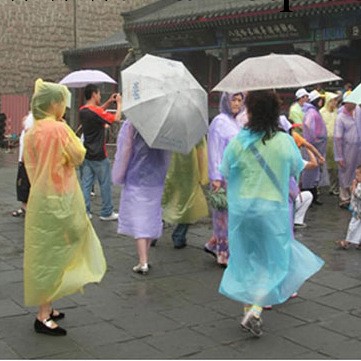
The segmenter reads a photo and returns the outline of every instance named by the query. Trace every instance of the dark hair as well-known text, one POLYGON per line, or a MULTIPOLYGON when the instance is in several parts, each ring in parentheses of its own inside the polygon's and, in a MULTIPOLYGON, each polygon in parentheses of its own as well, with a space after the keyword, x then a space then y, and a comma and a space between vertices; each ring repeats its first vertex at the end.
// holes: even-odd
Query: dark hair
POLYGON ((264 132, 266 133, 262 139, 263 143, 267 140, 271 139, 276 132, 280 130, 278 127, 280 111, 280 103, 279 96, 274 92, 267 90, 262 90, 258 91, 250 91, 246 97, 245 104, 247 108, 249 119, 247 126, 252 132, 264 132))
POLYGON ((316 107, 318 109, 322 108, 322 107, 324 104, 324 99, 321 97, 319 97, 315 99, 311 102, 310 103, 316 107), (319 102, 319 101, 322 100, 322 103, 320 107, 319 102))
POLYGON ((90 100, 92 96, 93 93, 98 93, 99 91, 99 87, 97 85, 93 84, 89 84, 85 87, 84 94, 86 100, 90 100))

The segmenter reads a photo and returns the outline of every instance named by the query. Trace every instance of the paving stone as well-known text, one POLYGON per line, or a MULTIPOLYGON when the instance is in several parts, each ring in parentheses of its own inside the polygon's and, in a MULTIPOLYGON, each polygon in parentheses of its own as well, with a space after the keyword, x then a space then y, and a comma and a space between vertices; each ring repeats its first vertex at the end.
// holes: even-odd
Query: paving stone
POLYGON ((340 313, 340 311, 330 307, 316 303, 317 302, 306 300, 308 301, 300 302, 295 304, 289 305, 291 304, 286 304, 280 307, 278 311, 299 319, 305 322, 313 322, 326 319, 332 316, 340 313))
POLYGON ((108 323, 102 322, 104 323, 92 324, 79 327, 70 328, 68 331, 69 336, 74 340, 80 345, 94 345, 92 346, 101 345, 105 345, 118 342, 132 339, 132 336, 131 336, 122 330, 108 323))
POLYGON ((172 310, 164 311, 160 311, 160 315, 161 314, 170 318, 176 321, 185 325, 196 325, 201 324, 205 322, 217 320, 224 318, 224 316, 218 313, 205 308, 200 306, 190 304, 187 306, 180 309, 178 308, 172 310))
MULTIPOLYGON (((320 327, 321 326, 335 332, 352 337, 361 337, 361 322, 360 318, 347 314, 342 314, 337 316, 336 316, 329 320, 326 320, 320 323, 320 327)), ((360 357, 361 355, 361 348, 360 350, 360 357)))
POLYGON ((204 303, 204 307, 210 309, 227 317, 238 317, 238 318, 242 315, 243 311, 243 305, 238 302, 229 299, 225 297, 223 297, 219 299, 218 300, 204 303))
POLYGON ((305 324, 305 322, 300 320, 296 318, 291 315, 287 315, 276 311, 274 308, 273 310, 267 311, 268 310, 263 311, 262 316, 264 323, 263 329, 269 333, 277 332, 278 330, 283 335, 287 329, 299 326, 305 324))
POLYGON ((152 359, 157 360, 166 358, 163 353, 145 342, 145 339, 141 339, 137 340, 119 343, 115 343, 104 346, 99 346, 95 348, 91 345, 86 351, 98 358, 106 360, 107 359, 117 359, 115 360, 124 359, 126 360, 131 359, 141 360, 152 359))
POLYGON ((172 331, 181 327, 182 325, 178 322, 171 320, 171 319, 160 314, 149 310, 143 307, 139 308, 131 308, 124 312, 124 311, 111 321, 116 326, 125 330, 126 329, 129 334, 135 337, 142 337, 151 335, 155 335, 160 332, 167 332, 172 331))
POLYGON ((346 276, 339 272, 332 272, 320 277, 315 277, 312 279, 314 283, 318 283, 319 284, 333 289, 340 290, 344 290, 358 286, 361 286, 361 281, 357 279, 349 277, 346 276))
POLYGON ((302 298, 313 299, 317 298, 321 296, 327 295, 335 292, 335 290, 331 288, 319 285, 315 283, 311 282, 306 282, 301 288, 299 291, 299 296, 302 298))
POLYGON ((28 324, 26 328, 21 328, 17 329, 17 334, 5 337, 3 340, 5 342, 23 358, 29 359, 42 357, 46 359, 54 355, 65 353, 75 353, 81 351, 79 347, 69 336, 63 337, 50 337, 46 335, 35 333, 33 329, 33 323, 28 324))
POLYGON ((227 345, 234 342, 240 342, 247 337, 247 333, 243 332, 242 328, 240 326, 240 319, 228 318, 227 319, 215 320, 211 322, 204 323, 198 326, 191 327, 191 329, 209 338, 214 340, 218 344, 227 345))
POLYGON ((183 356, 190 355, 194 353, 199 352, 214 345, 214 342, 208 338, 194 331, 187 328, 182 329, 148 338, 146 339, 147 343, 151 345, 157 349, 162 353, 164 358, 182 358, 183 356))
POLYGON ((13 283, 22 282, 23 280, 23 272, 20 270, 10 270, 8 271, 1 271, 0 283, 0 287, 6 287, 6 285, 13 283))
POLYGON ((72 352, 64 353, 48 356, 41 357, 38 359, 55 360, 85 360, 96 359, 96 357, 90 354, 83 350, 79 350, 72 352))
POLYGON ((28 312, 21 307, 16 303, 10 299, 4 299, 0 300, 0 318, 5 317, 19 315, 27 314, 28 312))
POLYGON ((14 270, 15 267, 14 267, 8 263, 4 261, 0 261, 0 272, 2 273, 3 271, 7 271, 14 270))
POLYGON ((315 302, 319 303, 342 310, 350 310, 354 309, 358 307, 360 303, 360 297, 342 292, 338 292, 327 296, 316 298, 315 302))
POLYGON ((324 353, 313 352, 315 351, 310 351, 308 352, 293 356, 293 359, 298 360, 319 360, 319 359, 323 360, 332 359, 332 357, 322 354, 324 353))
POLYGON ((323 328, 318 325, 314 324, 310 324, 288 330, 284 337, 292 341, 297 344, 302 346, 308 349, 325 353, 329 355, 328 351, 335 345, 339 344, 341 342, 345 342, 348 338, 344 336, 323 328))
POLYGON ((361 356, 361 341, 355 340, 343 340, 336 343, 331 343, 322 349, 322 352, 328 355, 333 359, 345 359, 343 360, 351 359, 355 359, 359 360, 361 356))
POLYGON ((305 352, 309 350, 309 348, 298 345, 292 342, 281 337, 266 333, 259 339, 254 337, 249 333, 247 333, 248 337, 245 342, 234 343, 230 345, 230 346, 242 354, 242 359, 292 359, 294 355, 298 355, 305 352))
POLYGON ((18 354, 11 348, 2 340, 0 340, 0 358, 3 359, 7 360, 10 359, 18 359, 20 358, 18 354))
POLYGON ((200 352, 187 356, 182 356, 182 359, 186 359, 209 360, 218 360, 216 359, 225 360, 235 360, 242 359, 243 357, 242 353, 230 347, 224 346, 218 346, 213 348, 209 348, 200 352))
POLYGON ((56 307, 65 313, 65 317, 62 321, 62 326, 67 329, 88 325, 100 323, 103 321, 101 318, 87 310, 84 306, 78 306, 80 307, 65 309, 66 308, 56 307))

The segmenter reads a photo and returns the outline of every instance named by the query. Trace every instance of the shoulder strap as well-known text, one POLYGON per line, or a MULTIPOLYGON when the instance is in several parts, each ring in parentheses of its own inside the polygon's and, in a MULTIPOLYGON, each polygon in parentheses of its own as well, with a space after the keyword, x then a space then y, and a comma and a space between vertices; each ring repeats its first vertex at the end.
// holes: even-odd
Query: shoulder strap
POLYGON ((255 144, 251 144, 249 147, 249 148, 254 155, 257 160, 261 166, 265 171, 268 176, 271 180, 277 189, 280 193, 281 194, 283 194, 282 189, 279 183, 277 178, 274 173, 268 165, 263 157, 254 145, 255 144))

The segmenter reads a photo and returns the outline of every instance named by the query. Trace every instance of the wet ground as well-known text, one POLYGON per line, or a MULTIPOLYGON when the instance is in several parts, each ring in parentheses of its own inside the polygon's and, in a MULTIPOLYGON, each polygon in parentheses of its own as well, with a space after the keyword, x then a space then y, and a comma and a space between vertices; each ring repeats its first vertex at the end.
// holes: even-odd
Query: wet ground
MULTIPOLYGON (((130 270, 137 260, 133 239, 116 235, 116 222, 104 223, 95 216, 92 222, 103 244, 108 264, 108 271, 100 285, 87 285, 84 295, 74 295, 56 303, 67 315, 61 323, 68 331, 68 336, 61 338, 53 338, 33 333, 32 325, 36 310, 23 307, 22 270, 24 219, 11 217, 11 211, 17 208, 15 185, 17 162, 16 150, 9 153, 0 150, 0 359, 34 358, 57 359, 282 359, 361 359, 361 251, 354 249, 345 251, 336 249, 335 240, 345 237, 350 213, 338 207, 336 198, 325 193, 321 195, 322 206, 315 206, 308 212, 306 220, 309 227, 296 232, 296 238, 308 246, 326 261, 324 268, 303 286, 297 298, 264 313, 265 335, 257 341, 239 328, 241 305, 222 296, 217 291, 223 270, 216 265, 212 257, 202 251, 203 245, 211 234, 211 226, 209 218, 189 229, 188 247, 177 251, 173 248, 170 239, 172 227, 167 226, 162 237, 155 248, 151 249, 151 262, 154 266, 147 277, 134 274, 130 270)), ((93 201, 95 214, 99 213, 100 199, 97 195, 93 201)), ((114 204, 118 206, 120 190, 114 187, 114 204)))

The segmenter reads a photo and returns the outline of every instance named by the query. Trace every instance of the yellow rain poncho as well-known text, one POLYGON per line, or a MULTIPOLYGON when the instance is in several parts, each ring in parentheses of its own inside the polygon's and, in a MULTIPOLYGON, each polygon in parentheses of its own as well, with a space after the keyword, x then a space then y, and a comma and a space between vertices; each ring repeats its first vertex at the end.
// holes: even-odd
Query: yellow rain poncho
POLYGON ((332 111, 330 102, 334 99, 337 98, 337 94, 329 92, 326 92, 325 97, 325 105, 321 108, 320 113, 326 125, 327 131, 327 144, 326 153, 327 169, 338 169, 337 164, 334 159, 334 129, 338 111, 336 106, 332 111))
POLYGON ((24 159, 31 186, 25 221, 24 282, 24 291, 25 305, 30 306, 41 305, 55 300, 82 290, 83 286, 90 282, 100 282, 106 270, 106 264, 100 242, 86 214, 84 199, 77 177, 75 167, 82 163, 86 152, 81 142, 68 125, 60 120, 64 113, 66 102, 69 92, 65 86, 47 82, 37 79, 35 86, 35 90, 32 100, 32 111, 35 121, 34 126, 25 134, 24 159))
POLYGON ((208 173, 207 166, 208 162, 207 151, 207 146, 204 137, 201 142, 187 155, 173 153, 170 165, 168 169, 162 202, 163 210, 163 219, 169 223, 176 224, 193 223, 202 218, 208 216, 208 206, 201 186, 208 184, 208 173))

